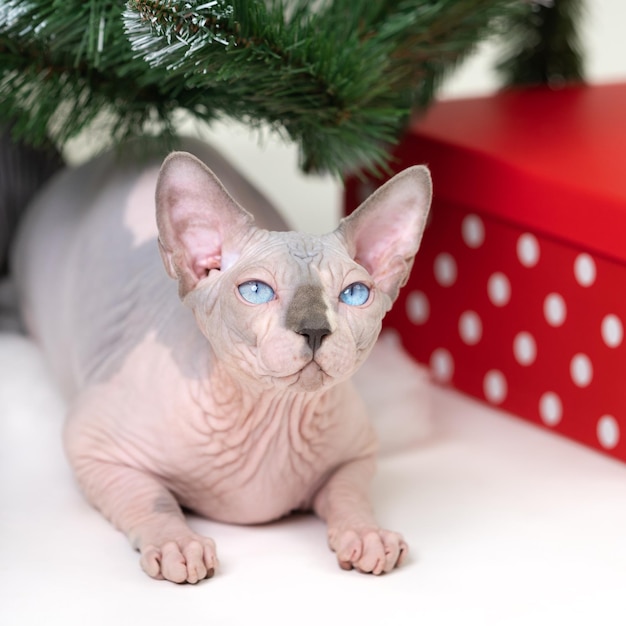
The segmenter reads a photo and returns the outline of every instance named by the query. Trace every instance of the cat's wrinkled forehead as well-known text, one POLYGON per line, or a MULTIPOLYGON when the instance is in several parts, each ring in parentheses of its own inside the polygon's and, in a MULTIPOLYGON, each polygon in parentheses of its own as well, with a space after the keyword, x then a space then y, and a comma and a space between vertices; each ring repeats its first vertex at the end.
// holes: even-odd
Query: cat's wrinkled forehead
POLYGON ((324 266, 337 262, 341 263, 346 260, 345 249, 338 245, 335 239, 326 235, 319 236, 291 231, 283 232, 274 232, 260 231, 258 238, 248 250, 248 258, 255 257, 261 262, 263 258, 270 260, 275 269, 289 271, 289 268, 304 275, 314 268, 320 269, 324 266))
POLYGON ((323 238, 301 233, 284 233, 288 236, 285 239, 285 247, 290 256, 296 259, 311 263, 316 262, 320 262, 324 256, 324 252, 330 252, 328 244, 323 238))

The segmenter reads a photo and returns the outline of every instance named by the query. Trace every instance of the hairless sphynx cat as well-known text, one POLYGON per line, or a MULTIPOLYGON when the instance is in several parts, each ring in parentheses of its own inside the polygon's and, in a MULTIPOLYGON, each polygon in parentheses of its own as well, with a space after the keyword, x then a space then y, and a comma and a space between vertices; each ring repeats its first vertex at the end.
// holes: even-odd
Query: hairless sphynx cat
POLYGON ((18 238, 13 262, 27 327, 42 347, 70 405, 63 437, 67 455, 86 498, 132 541, 145 572, 154 578, 193 583, 213 575, 218 565, 215 542, 190 530, 183 512, 185 508, 215 520, 246 525, 274 520, 297 510, 312 510, 327 523, 329 545, 342 567, 380 575, 401 563, 408 547, 400 534, 377 526, 367 492, 375 468, 376 440, 363 403, 349 380, 375 344, 382 321, 408 277, 425 226, 432 191, 428 169, 419 165, 402 171, 376 191, 334 231, 321 237, 289 231, 270 204, 211 148, 194 141, 184 147, 192 152, 172 152, 162 164, 133 166, 106 156, 58 175, 31 207, 18 238))

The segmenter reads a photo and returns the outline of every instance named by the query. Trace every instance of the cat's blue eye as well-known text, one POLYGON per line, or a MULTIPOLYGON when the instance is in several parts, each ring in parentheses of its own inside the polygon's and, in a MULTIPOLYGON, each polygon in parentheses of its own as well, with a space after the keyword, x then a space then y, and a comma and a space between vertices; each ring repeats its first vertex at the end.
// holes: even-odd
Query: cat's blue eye
POLYGON ((363 283, 358 282, 350 285, 341 292, 339 297, 342 302, 350 306, 360 306, 364 304, 368 301, 370 294, 370 289, 363 283))
POLYGON ((262 281, 252 280, 239 285, 238 290, 241 296, 248 302, 252 304, 264 304, 274 299, 275 295, 274 290, 268 285, 262 281))

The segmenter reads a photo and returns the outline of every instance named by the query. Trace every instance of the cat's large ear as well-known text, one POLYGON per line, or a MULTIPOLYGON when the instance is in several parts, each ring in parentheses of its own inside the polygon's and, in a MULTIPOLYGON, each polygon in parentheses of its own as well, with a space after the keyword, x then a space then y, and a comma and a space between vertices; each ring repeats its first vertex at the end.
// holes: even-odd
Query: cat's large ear
POLYGON ((238 245, 253 227, 253 217, 236 203, 210 169, 194 156, 185 152, 173 152, 166 158, 161 167, 156 188, 156 209, 160 251, 166 269, 169 275, 179 280, 179 293, 182 299, 203 278, 213 269, 226 269, 234 263, 238 255, 238 245))
POLYGON ((353 259, 368 270, 379 289, 388 295, 392 302, 397 298, 400 288, 406 283, 425 228, 432 195, 432 186, 429 170, 424 166, 412 166, 400 172, 378 189, 349 216, 343 219, 338 229, 353 259))

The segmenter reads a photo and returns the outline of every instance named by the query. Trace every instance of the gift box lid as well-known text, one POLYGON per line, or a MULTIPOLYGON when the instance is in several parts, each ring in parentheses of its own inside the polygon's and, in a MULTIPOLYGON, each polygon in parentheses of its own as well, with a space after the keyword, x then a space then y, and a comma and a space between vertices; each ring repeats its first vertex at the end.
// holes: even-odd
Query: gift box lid
POLYGON ((398 149, 397 155, 402 162, 420 160, 429 164, 433 174, 435 197, 517 223, 524 227, 626 262, 626 83, 620 84, 566 87, 558 90, 543 87, 504 91, 489 97, 441 101, 430 107, 426 114, 413 124, 409 138, 398 149))

